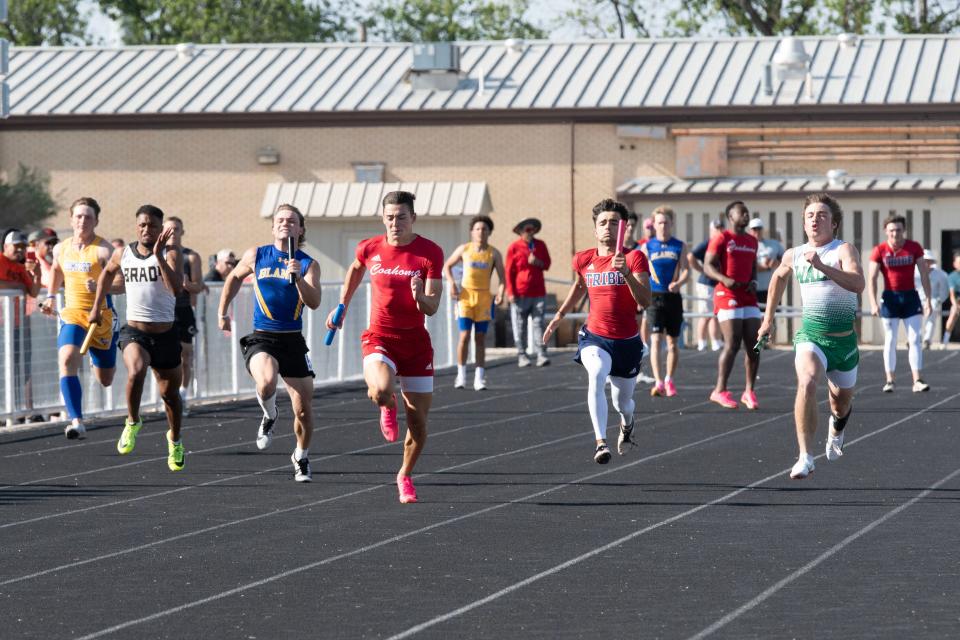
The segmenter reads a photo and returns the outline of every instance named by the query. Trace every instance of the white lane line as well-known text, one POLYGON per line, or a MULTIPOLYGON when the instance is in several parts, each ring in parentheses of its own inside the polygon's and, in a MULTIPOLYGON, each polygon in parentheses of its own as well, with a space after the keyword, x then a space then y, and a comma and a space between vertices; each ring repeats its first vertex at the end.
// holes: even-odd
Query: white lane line
POLYGON ((850 544, 924 499, 945 484, 960 475, 960 467, 918 494, 908 501, 893 509, 861 529, 851 534, 816 558, 779 581, 759 594, 754 598, 689 638, 689 640, 699 640, 712 634, 742 615, 753 609, 774 595, 784 587, 802 577, 850 544))
MULTIPOLYGON (((83 560, 60 565, 21 576, 0 581, 0 587, 64 570, 123 555, 244 523, 324 504, 393 486, 392 484, 383 484, 352 491, 347 493, 247 517, 190 532, 185 533, 83 560)), ((493 454, 426 473, 417 475, 422 478, 449 472, 507 456, 523 453, 564 442, 572 439, 585 437, 585 433, 576 433, 564 437, 497 454, 493 454)), ((560 411, 585 404, 585 400, 574 404, 554 408, 534 415, 543 415, 560 411)), ((651 415, 636 421, 637 425, 656 419, 660 415, 651 415)), ((322 460, 350 454, 337 454, 318 459, 322 460)), ((164 495, 184 490, 180 488, 163 493, 164 495)), ((671 426, 684 421, 684 419, 672 421, 671 426)), ((685 408, 691 408, 708 403, 702 402, 685 408)), ((502 422, 521 419, 519 416, 502 422)), ((366 449, 381 448, 383 444, 366 449)), ((496 421, 487 424, 497 424, 502 421, 496 421)), ((79 511, 86 511, 95 507, 90 507, 79 511)))
MULTIPOLYGON (((311 563, 212 595, 205 598, 193 601, 140 618, 127 621, 76 639, 77 640, 91 640, 121 630, 206 604, 340 560, 356 556, 375 549, 442 527, 463 521, 552 493, 579 483, 585 482, 667 456, 780 419, 793 413, 789 412, 776 415, 769 418, 718 434, 662 452, 643 457, 632 462, 566 482, 507 502, 500 503, 441 521, 311 563)), ((583 437, 583 433, 576 436, 583 437)))
MULTIPOLYGON (((387 640, 397 640, 410 637, 424 630, 473 610, 527 586, 615 548, 640 536, 719 504, 786 474, 791 469, 787 468, 718 498, 633 532, 598 548, 573 558, 458 608, 409 628, 400 633, 390 636, 387 640)), ((846 443, 845 448, 877 435, 926 413, 931 410, 960 396, 959 392, 947 398, 865 435, 846 443)), ((824 453, 815 457, 824 457, 824 453)))

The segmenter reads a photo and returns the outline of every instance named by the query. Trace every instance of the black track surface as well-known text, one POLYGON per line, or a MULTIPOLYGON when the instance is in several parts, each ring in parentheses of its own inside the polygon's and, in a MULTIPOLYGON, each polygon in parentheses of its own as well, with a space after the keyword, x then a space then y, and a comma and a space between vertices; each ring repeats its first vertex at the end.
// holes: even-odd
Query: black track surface
MULTIPOLYGON (((262 453, 253 444, 260 409, 250 401, 197 408, 185 421, 186 469, 178 474, 166 470, 163 421, 151 414, 131 456, 117 455, 118 420, 96 424, 80 442, 69 442, 55 429, 0 434, 0 638, 18 638, 692 638, 960 638, 960 359, 955 351, 927 354, 925 372, 931 392, 881 394, 880 353, 865 352, 844 457, 833 464, 819 456, 815 473, 803 482, 786 477, 797 455, 792 412, 794 386, 791 352, 767 352, 762 359, 759 411, 725 410, 705 401, 715 374, 715 353, 683 353, 677 398, 649 398, 646 387, 638 387, 638 449, 603 466, 594 464, 583 370, 558 353, 551 367, 518 369, 512 360, 490 366, 488 392, 453 391, 451 374, 438 375, 428 446, 414 476, 421 503, 400 505, 394 482, 402 445, 383 443, 374 410, 357 384, 319 390, 313 399, 318 418, 311 454, 314 483, 295 484, 289 457, 294 445, 286 398, 274 445, 262 453)), ((822 403, 816 453, 822 453, 826 411, 822 403)), ((742 369, 737 365, 730 388, 742 390, 742 369)))

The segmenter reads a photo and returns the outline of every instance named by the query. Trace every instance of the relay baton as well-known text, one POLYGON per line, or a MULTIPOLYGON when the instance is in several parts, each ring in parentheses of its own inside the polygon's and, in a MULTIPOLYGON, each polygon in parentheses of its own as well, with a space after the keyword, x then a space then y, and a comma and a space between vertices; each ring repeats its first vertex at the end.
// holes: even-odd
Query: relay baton
MULTIPOLYGON (((334 325, 338 325, 342 322, 345 311, 345 306, 341 302, 336 309, 332 321, 334 325)), ((328 330, 324 339, 324 344, 329 347, 332 344, 337 328, 333 328, 328 330)))
POLYGON ((755 353, 760 354, 762 350, 766 347, 769 339, 769 334, 766 334, 760 338, 756 343, 754 347, 755 353))
POLYGON ((623 245, 625 237, 626 231, 626 221, 621 218, 618 222, 617 236, 616 243, 616 247, 615 254, 623 254, 623 245))
POLYGON ((95 332, 98 327, 98 324, 91 323, 88 329, 84 340, 81 346, 80 353, 82 355, 86 355, 91 343, 95 332))
MULTIPOLYGON (((295 259, 296 246, 295 245, 295 239, 291 237, 287 237, 287 241, 288 257, 291 261, 295 259)), ((291 284, 295 284, 297 280, 298 274, 296 273, 289 273, 289 281, 291 284)))

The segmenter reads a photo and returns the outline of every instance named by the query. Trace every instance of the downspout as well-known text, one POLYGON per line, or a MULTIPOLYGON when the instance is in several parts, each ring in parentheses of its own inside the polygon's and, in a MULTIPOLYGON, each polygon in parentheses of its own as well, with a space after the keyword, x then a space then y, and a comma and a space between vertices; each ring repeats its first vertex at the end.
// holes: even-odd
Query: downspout
POLYGON ((571 258, 576 253, 575 230, 575 157, 575 122, 571 120, 570 127, 570 244, 570 252, 571 258))

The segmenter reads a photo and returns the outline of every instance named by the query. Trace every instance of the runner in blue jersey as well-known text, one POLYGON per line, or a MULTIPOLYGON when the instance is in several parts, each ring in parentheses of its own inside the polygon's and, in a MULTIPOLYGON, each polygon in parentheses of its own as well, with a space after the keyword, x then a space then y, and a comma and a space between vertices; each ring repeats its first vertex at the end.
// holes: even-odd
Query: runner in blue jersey
POLYGON ((240 339, 240 344, 248 370, 256 382, 257 395, 263 414, 256 442, 258 449, 266 449, 272 442, 273 428, 278 416, 276 397, 278 375, 283 377, 292 405, 297 446, 291 457, 296 482, 310 482, 312 478, 308 455, 313 426, 312 398, 314 373, 308 355, 308 348, 301 332, 303 306, 317 309, 321 300, 319 264, 303 251, 297 250, 292 260, 287 253, 288 238, 296 238, 298 247, 304 242, 304 216, 293 205, 280 205, 273 217, 273 244, 249 248, 225 280, 219 306, 220 329, 228 332, 232 326, 227 310, 246 276, 254 275, 253 287, 256 301, 254 308, 254 332, 240 339))
POLYGON ((680 291, 688 276, 687 250, 684 242, 672 236, 674 217, 672 209, 664 206, 656 209, 654 213, 655 236, 649 239, 641 248, 650 262, 652 298, 651 305, 645 311, 650 330, 650 361, 655 380, 651 392, 652 396, 676 396, 676 387, 673 379, 679 360, 678 339, 683 321, 683 309, 680 291), (660 354, 662 334, 666 334, 667 349, 666 360, 666 374, 662 375, 660 354))

